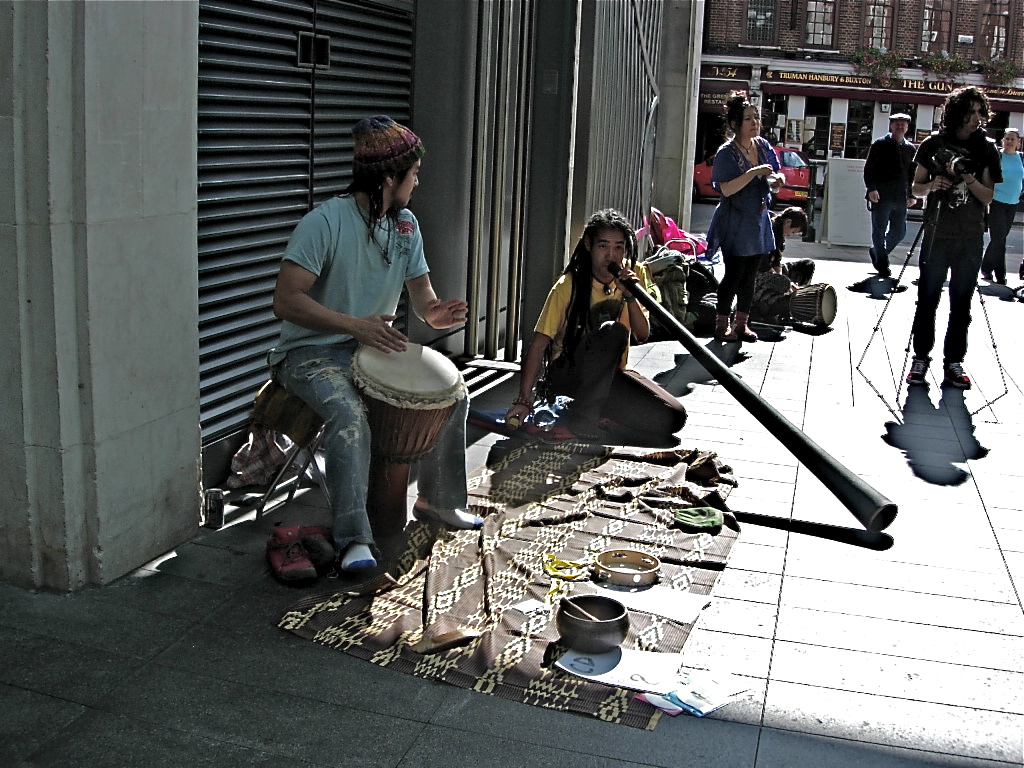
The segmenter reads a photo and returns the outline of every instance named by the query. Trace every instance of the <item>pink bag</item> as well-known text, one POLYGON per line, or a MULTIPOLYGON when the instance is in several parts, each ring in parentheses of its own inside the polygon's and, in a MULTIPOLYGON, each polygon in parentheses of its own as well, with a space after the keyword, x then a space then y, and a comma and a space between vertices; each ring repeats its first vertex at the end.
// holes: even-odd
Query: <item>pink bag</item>
POLYGON ((645 225, 637 234, 638 238, 649 234, 655 246, 662 246, 690 256, 695 259, 706 253, 707 249, 706 241, 703 235, 692 235, 680 229, 671 217, 667 216, 657 209, 652 207, 649 221, 645 219, 645 225))

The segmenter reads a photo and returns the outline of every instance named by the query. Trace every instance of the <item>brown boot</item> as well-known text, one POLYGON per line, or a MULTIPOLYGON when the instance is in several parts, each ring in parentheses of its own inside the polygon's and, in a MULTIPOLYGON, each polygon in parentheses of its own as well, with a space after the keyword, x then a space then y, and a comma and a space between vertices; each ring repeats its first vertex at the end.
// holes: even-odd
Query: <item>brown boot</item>
POLYGON ((729 323, 730 319, 728 315, 723 315, 719 314, 716 318, 716 323, 714 337, 716 341, 737 341, 737 336, 729 330, 729 323))
POLYGON ((749 313, 736 311, 735 316, 735 323, 732 330, 732 335, 741 341, 754 342, 758 340, 757 334, 749 328, 749 313))

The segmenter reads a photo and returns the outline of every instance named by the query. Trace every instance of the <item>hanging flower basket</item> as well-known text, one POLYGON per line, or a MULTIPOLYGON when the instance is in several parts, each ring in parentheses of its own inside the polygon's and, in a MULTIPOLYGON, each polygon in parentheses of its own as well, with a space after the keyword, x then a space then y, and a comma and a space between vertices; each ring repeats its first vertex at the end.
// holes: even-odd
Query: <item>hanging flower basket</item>
POLYGON ((982 75, 988 87, 1001 87, 1009 84, 1022 75, 1022 66, 1016 62, 1000 57, 990 59, 984 59, 978 62, 978 70, 982 75))
POLYGON ((958 82, 960 76, 972 70, 973 66, 971 61, 961 56, 943 51, 939 53, 928 53, 921 57, 920 66, 924 71, 932 74, 937 80, 950 83, 958 82))
POLYGON ((888 84, 896 74, 903 61, 903 57, 895 51, 888 51, 883 48, 868 47, 858 50, 853 56, 851 61, 857 74, 865 75, 870 77, 877 82, 884 85, 888 84))

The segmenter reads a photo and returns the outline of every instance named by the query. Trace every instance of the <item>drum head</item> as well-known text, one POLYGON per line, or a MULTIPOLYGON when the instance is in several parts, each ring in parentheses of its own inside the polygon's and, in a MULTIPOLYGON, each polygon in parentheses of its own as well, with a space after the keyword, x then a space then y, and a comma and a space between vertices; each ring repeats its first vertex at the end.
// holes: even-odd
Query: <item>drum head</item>
POLYGON ((822 323, 827 326, 831 326, 837 315, 837 293, 831 285, 826 285, 824 290, 821 294, 819 312, 822 323))
POLYGON ((386 353, 362 346, 356 351, 352 361, 351 373, 356 386, 368 397, 386 402, 399 408, 426 409, 445 408, 464 398, 467 392, 462 376, 454 364, 438 351, 415 343, 408 343, 406 351, 386 353))

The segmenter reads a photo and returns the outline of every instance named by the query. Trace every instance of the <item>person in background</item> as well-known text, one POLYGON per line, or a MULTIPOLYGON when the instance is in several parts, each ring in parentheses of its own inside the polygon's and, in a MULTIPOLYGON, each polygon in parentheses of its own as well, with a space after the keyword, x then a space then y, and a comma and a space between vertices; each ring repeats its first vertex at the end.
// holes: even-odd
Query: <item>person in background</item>
POLYGON ((773 192, 777 192, 783 181, 777 154, 768 141, 760 136, 761 124, 758 111, 742 92, 732 92, 725 105, 727 127, 732 137, 721 146, 715 156, 712 173, 712 184, 720 193, 720 201, 713 214, 707 233, 708 253, 714 254, 721 247, 724 265, 724 275, 718 288, 715 338, 720 341, 756 341, 758 337, 749 327, 749 316, 759 261, 776 246, 769 210, 773 192), (730 328, 730 314, 735 298, 736 308, 734 322, 730 328))
POLYGON ((656 384, 627 369, 630 336, 643 343, 651 333, 647 312, 625 286, 622 280, 636 279, 649 292, 653 283, 645 266, 636 271, 637 245, 634 231, 621 212, 606 208, 591 215, 563 273, 551 289, 535 325, 534 335, 525 353, 519 380, 519 393, 506 413, 506 424, 521 424, 533 410, 535 389, 540 381, 541 398, 552 402, 559 394, 573 398, 565 426, 579 438, 596 439, 607 422, 656 437, 673 434, 685 425, 686 411, 676 398, 656 384), (614 264, 622 269, 616 276, 609 267, 614 264))
MULTIPOLYGON (((1002 285, 1006 285, 1006 241, 1014 221, 1024 182, 1024 165, 1020 151, 1021 133, 1014 127, 1005 129, 1001 142, 1000 158, 1003 180, 995 185, 993 199, 989 207, 988 220, 990 240, 981 263, 981 274, 984 279, 1002 285)), ((1024 279, 1024 259, 1020 267, 1021 279, 1024 279)))
POLYGON ((949 316, 944 343, 944 384, 962 389, 970 389, 971 382, 962 365, 966 353, 971 304, 981 263, 986 210, 993 197, 993 188, 1002 178, 999 153, 982 129, 990 113, 988 98, 979 88, 968 86, 954 90, 946 97, 940 130, 923 141, 915 156, 914 196, 927 198, 925 243, 921 250, 917 305, 913 325, 913 358, 907 380, 910 385, 925 385, 935 336, 935 315, 945 281, 949 276, 949 316))
POLYGON ((762 258, 756 279, 751 310, 751 315, 755 321, 775 324, 788 320, 790 315, 790 296, 800 287, 807 285, 813 277, 814 263, 808 258, 789 263, 782 263, 782 257, 787 237, 805 234, 808 224, 808 217, 803 209, 793 206, 773 215, 773 231, 776 245, 774 249, 762 258))
POLYGON ((889 134, 875 140, 870 146, 864 167, 863 176, 871 219, 871 233, 872 245, 869 251, 872 264, 881 277, 890 277, 889 254, 902 240, 906 233, 908 207, 912 206, 915 200, 911 190, 914 176, 913 171, 914 146, 905 138, 910 126, 910 114, 896 113, 889 117, 889 134))
MULTIPOLYGON (((359 344, 387 353, 406 350, 407 337, 392 325, 403 287, 407 288, 412 311, 435 330, 465 323, 468 307, 463 299, 439 300, 432 288, 418 221, 407 207, 416 186, 424 149, 419 137, 384 114, 362 120, 354 127, 353 181, 342 196, 331 198, 304 216, 291 235, 284 254, 274 292, 273 313, 283 320, 280 339, 268 358, 274 374, 286 389, 309 404, 325 421, 326 478, 333 515, 333 537, 340 571, 359 571, 376 567, 373 536, 365 503, 369 482, 371 437, 365 407, 350 375, 351 360, 359 344)), ((437 447, 420 462, 419 497, 413 511, 418 518, 440 520, 455 528, 478 528, 483 521, 463 510, 466 506, 465 427, 469 401, 462 399, 441 433, 437 447)))

